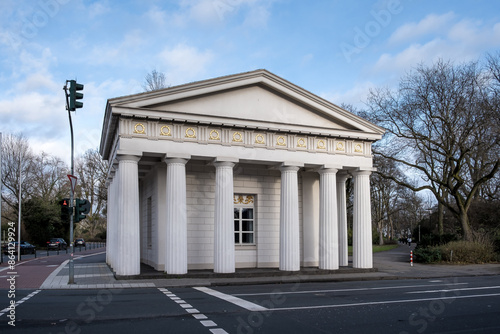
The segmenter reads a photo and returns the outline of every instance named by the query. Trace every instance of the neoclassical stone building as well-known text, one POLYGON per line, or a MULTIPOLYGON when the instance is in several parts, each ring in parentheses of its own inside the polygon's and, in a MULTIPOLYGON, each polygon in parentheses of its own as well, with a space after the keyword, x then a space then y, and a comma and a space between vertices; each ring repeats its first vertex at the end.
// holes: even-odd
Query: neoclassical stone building
POLYGON ((107 262, 118 276, 138 275, 141 261, 167 274, 186 274, 188 270, 209 269, 217 273, 232 273, 237 268, 278 268, 284 271, 297 271, 303 266, 332 270, 348 265, 345 184, 347 178, 354 177, 353 268, 372 268, 372 248, 369 175, 373 171, 371 144, 382 137, 383 129, 265 70, 249 72, 196 82, 151 92, 109 99, 106 106, 100 149, 101 156, 110 163, 108 186, 107 262))

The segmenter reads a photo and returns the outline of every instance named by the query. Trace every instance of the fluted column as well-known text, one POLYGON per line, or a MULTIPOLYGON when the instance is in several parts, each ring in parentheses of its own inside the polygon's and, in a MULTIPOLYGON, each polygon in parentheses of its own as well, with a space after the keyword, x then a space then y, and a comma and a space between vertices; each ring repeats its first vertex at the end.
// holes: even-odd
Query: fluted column
POLYGON ((119 161, 118 174, 118 179, 120 183, 118 195, 118 223, 120 226, 119 241, 119 253, 115 255, 119 258, 119 265, 116 266, 116 274, 122 276, 136 275, 140 274, 140 235, 139 212, 139 196, 138 173, 138 162, 141 156, 131 155, 120 155, 116 157, 119 161))
POLYGON ((169 274, 187 274, 187 218, 186 195, 186 174, 185 165, 188 160, 183 158, 166 158, 165 161, 167 165, 166 190, 166 237, 165 272, 169 274))
POLYGON ((108 211, 107 211, 106 234, 106 263, 110 266, 112 266, 111 258, 112 256, 111 251, 112 247, 111 236, 114 232, 112 229, 112 222, 113 217, 110 209, 111 207, 112 189, 111 191, 112 183, 112 179, 113 178, 109 177, 106 182, 107 194, 108 211))
POLYGON ((216 168, 215 183, 215 199, 214 244, 214 272, 219 273, 235 273, 235 252, 234 229, 233 194, 233 169, 234 163, 228 161, 214 162, 216 168))
POLYGON ((120 210, 118 206, 118 200, 120 185, 119 177, 117 167, 115 167, 115 173, 113 178, 112 189, 113 194, 111 203, 112 207, 111 209, 113 218, 112 219, 112 236, 111 234, 112 248, 111 246, 112 252, 111 257, 112 267, 115 268, 118 262, 118 257, 120 244, 119 240, 121 231, 119 221, 118 222, 119 216, 119 212, 120 210))
POLYGON ((336 177, 337 169, 331 168, 327 168, 319 170, 320 178, 320 225, 319 248, 319 269, 334 270, 339 269, 338 244, 338 237, 337 208, 336 177))
POLYGON ((338 224, 339 230, 338 234, 339 244, 339 266, 348 266, 348 232, 347 221, 346 198, 346 181, 350 176, 346 172, 337 173, 337 206, 338 224))
POLYGON ((298 173, 299 167, 295 166, 281 166, 281 185, 280 208, 280 260, 279 269, 285 271, 296 271, 300 270, 300 255, 299 234, 298 193, 298 173))
POLYGON ((110 255, 110 264, 115 272, 120 260, 118 254, 120 254, 120 250, 121 244, 120 240, 121 230, 121 224, 119 224, 119 214, 118 201, 120 181, 119 180, 118 166, 116 166, 114 175, 113 180, 111 186, 111 196, 108 200, 108 205, 110 213, 109 222, 111 224, 110 247, 111 252, 110 255))
POLYGON ((365 171, 362 170, 353 172, 354 180, 354 194, 353 213, 354 217, 353 222, 353 268, 373 268, 372 253, 372 235, 371 216, 370 193, 370 178, 371 171, 365 171))

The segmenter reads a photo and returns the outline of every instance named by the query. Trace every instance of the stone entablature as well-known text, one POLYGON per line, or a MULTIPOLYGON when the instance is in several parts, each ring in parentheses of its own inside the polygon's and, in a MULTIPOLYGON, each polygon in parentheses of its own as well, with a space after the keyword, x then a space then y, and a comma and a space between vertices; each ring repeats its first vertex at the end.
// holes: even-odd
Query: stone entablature
POLYGON ((226 126, 222 127, 187 123, 166 122, 144 119, 125 118, 121 117, 119 124, 119 134, 121 138, 142 138, 152 140, 166 140, 178 142, 192 142, 200 144, 210 144, 228 146, 242 146, 250 148, 264 148, 272 150, 304 151, 314 153, 351 155, 371 157, 371 142, 327 136, 277 131, 265 131, 258 129, 248 129, 226 126))

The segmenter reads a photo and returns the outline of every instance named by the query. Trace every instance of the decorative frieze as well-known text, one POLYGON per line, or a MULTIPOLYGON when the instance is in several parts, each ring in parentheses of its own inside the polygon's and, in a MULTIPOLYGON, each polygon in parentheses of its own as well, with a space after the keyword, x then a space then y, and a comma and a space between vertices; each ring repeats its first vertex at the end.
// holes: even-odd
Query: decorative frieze
POLYGON ((216 144, 228 146, 243 146, 253 148, 261 148, 297 151, 305 151, 313 153, 321 153, 354 155, 371 156, 371 142, 359 141, 340 138, 322 137, 314 135, 309 135, 271 131, 265 132, 252 129, 244 129, 225 127, 215 127, 204 125, 192 125, 184 123, 165 122, 152 120, 140 120, 123 117, 120 121, 120 136, 129 138, 134 137, 155 140, 172 140, 178 142, 188 141, 203 144, 216 144))

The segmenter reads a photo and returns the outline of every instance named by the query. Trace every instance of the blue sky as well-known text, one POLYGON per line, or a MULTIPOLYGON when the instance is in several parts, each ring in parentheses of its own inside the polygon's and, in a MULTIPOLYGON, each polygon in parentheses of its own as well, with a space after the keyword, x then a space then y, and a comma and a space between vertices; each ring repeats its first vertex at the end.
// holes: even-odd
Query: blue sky
POLYGON ((420 63, 430 64, 439 58, 457 62, 477 60, 500 49, 500 2, 492 0, 449 1, 411 0, 348 1, 342 0, 182 0, 173 1, 147 0, 98 1, 75 0, 0 0, 0 133, 24 133, 36 151, 44 151, 69 161, 69 129, 63 87, 67 79, 75 79, 84 85, 84 108, 74 113, 75 141, 75 155, 82 154, 86 149, 98 148, 105 105, 108 98, 140 93, 147 73, 154 69, 166 74, 168 84, 173 85, 264 68, 336 104, 347 103, 362 107, 370 88, 383 86, 396 87, 400 77, 420 63))

